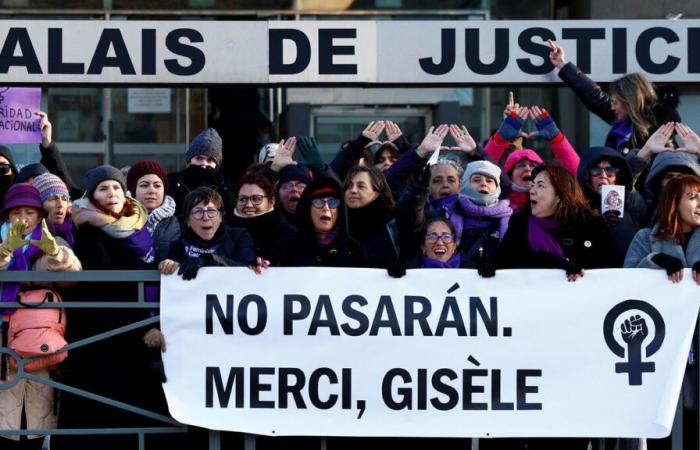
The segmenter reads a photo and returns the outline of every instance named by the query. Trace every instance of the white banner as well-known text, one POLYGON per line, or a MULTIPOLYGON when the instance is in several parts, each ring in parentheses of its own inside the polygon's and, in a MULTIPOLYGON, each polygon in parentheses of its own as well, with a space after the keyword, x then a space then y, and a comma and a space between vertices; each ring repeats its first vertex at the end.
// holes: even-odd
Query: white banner
POLYGON ((482 279, 472 270, 411 270, 401 279, 392 279, 381 269, 273 268, 258 277, 245 268, 204 268, 193 282, 174 276, 161 277, 161 321, 168 348, 163 356, 168 381, 163 385, 172 416, 181 422, 207 428, 270 435, 489 437, 663 437, 670 432, 696 320, 700 290, 687 269, 683 283, 668 283, 664 271, 639 269, 589 271, 577 283, 567 283, 561 270, 502 270, 493 279, 482 279))
POLYGON ((0 20, 0 85, 20 83, 183 84, 384 84, 448 84, 551 83, 560 82, 548 58, 547 39, 555 40, 566 49, 567 57, 598 82, 607 82, 631 72, 644 72, 655 81, 678 82, 700 82, 700 20, 472 21, 209 21, 111 21, 89 20, 61 21, 0 20))

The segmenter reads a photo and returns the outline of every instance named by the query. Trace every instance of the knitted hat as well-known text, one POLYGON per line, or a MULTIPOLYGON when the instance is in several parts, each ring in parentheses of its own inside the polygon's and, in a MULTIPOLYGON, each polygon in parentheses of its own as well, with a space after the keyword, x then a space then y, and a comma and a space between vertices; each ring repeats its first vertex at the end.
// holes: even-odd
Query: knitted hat
POLYGON ((276 155, 279 144, 275 143, 268 143, 262 147, 259 153, 258 158, 258 163, 263 164, 268 157, 273 157, 276 155))
POLYGON ((86 196, 90 197, 99 183, 106 180, 113 180, 118 181, 124 191, 126 191, 125 181, 121 171, 117 168, 110 165, 104 165, 93 168, 87 174, 85 192, 86 196))
POLYGON ((2 212, 0 214, 5 219, 10 210, 15 207, 34 207, 46 213, 41 200, 39 192, 35 187, 28 183, 19 183, 11 186, 5 194, 5 201, 2 212))
POLYGON ((497 203, 501 192, 500 181, 501 170, 498 166, 486 160, 472 161, 467 166, 462 181, 462 195, 466 196, 476 204, 486 206, 490 206, 497 203), (496 183, 496 189, 494 193, 488 194, 484 194, 476 191, 470 184, 470 180, 473 175, 482 175, 494 179, 496 183))
POLYGON ((70 198, 68 190, 64 182, 58 177, 50 173, 45 173, 35 177, 31 184, 38 190, 42 203, 51 197, 60 195, 64 196, 68 199, 70 198))
POLYGON ((278 179, 278 187, 285 183, 289 181, 299 181, 309 185, 312 181, 305 171, 297 165, 291 165, 284 167, 280 172, 278 179))
POLYGON ((222 159, 222 139, 216 130, 212 128, 207 128, 198 134, 191 143, 186 153, 186 161, 189 163, 196 155, 203 155, 211 157, 216 161, 217 167, 221 165, 222 159))
POLYGON ((469 184, 469 181, 472 175, 479 174, 489 177, 495 180, 498 187, 500 181, 501 169, 496 165, 486 160, 479 160, 468 163, 462 181, 462 185, 469 184))
POLYGON ((511 171, 516 164, 523 159, 527 158, 529 160, 538 164, 542 164, 544 162, 540 156, 534 151, 530 149, 523 149, 514 151, 508 156, 504 165, 504 171, 510 175, 511 171))
POLYGON ((15 182, 21 183, 26 182, 29 178, 36 177, 39 175, 44 174, 49 172, 47 168, 43 164, 39 163, 33 163, 25 166, 20 170, 15 182))
POLYGON ((133 197, 136 190, 138 180, 145 175, 153 174, 159 177, 167 194, 168 190, 168 182, 167 171, 162 165, 155 161, 151 160, 143 160, 134 164, 129 170, 127 176, 127 187, 133 197))

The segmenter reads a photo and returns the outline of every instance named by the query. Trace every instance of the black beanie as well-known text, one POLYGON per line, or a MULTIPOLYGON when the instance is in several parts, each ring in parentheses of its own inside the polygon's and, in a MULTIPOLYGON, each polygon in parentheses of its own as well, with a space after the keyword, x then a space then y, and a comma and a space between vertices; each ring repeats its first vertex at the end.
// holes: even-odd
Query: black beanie
POLYGON ((50 172, 43 164, 39 163, 33 163, 25 166, 20 170, 16 180, 17 183, 26 182, 30 178, 39 176, 39 175, 50 172))
POLYGON ((117 168, 110 165, 103 165, 94 168, 89 171, 88 170, 85 189, 86 196, 90 197, 99 183, 106 180, 114 180, 118 182, 126 194, 126 184, 122 172, 117 168))

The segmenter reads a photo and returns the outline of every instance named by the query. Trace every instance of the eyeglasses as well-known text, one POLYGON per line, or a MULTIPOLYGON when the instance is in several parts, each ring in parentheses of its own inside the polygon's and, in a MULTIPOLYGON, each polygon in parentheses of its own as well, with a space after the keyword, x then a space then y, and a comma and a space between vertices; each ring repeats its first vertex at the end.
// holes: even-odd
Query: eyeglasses
POLYGON ((203 220, 205 213, 209 219, 213 219, 217 217, 221 214, 221 209, 210 208, 204 209, 206 208, 196 208, 190 211, 190 216, 197 220, 203 220))
POLYGON ((318 209, 323 209, 326 204, 329 209, 337 209, 340 205, 340 200, 336 198, 323 199, 321 198, 316 198, 311 201, 312 206, 318 209))
POLYGON ((619 171, 620 170, 616 167, 610 166, 606 167, 597 166, 590 168, 590 174, 595 177, 600 176, 605 172, 606 176, 615 176, 619 171))
POLYGON ((437 233, 428 233, 425 237, 425 241, 429 243, 435 243, 439 238, 443 243, 448 244, 454 241, 454 235, 451 233, 443 233, 438 235, 437 233))
POLYGON ((514 168, 519 169, 524 169, 528 168, 532 169, 537 168, 538 164, 531 162, 519 161, 521 162, 516 163, 514 167, 514 168))
POLYGON ((258 206, 262 204, 263 200, 264 199, 268 197, 269 196, 261 195, 253 195, 251 196, 239 196, 237 201, 239 205, 243 206, 247 204, 249 200, 254 206, 258 206))
POLYGON ((290 191, 294 189, 297 190, 302 191, 308 186, 304 183, 302 182, 295 182, 291 181, 293 182, 287 182, 281 185, 280 189, 286 191, 290 191))

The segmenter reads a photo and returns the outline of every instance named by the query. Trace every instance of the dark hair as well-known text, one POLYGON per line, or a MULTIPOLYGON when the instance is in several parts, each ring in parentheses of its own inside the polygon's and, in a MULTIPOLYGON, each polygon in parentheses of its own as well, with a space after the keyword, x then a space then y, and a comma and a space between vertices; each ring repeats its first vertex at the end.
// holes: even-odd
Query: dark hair
POLYGON ((430 218, 426 220, 421 229, 420 236, 421 242, 425 240, 425 236, 426 236, 431 225, 438 222, 443 223, 449 228, 451 233, 454 235, 456 240, 456 230, 453 223, 448 219, 444 217, 440 216, 436 216, 430 218))
POLYGON ((391 210, 393 210, 395 206, 393 195, 383 174, 378 169, 373 166, 362 166, 356 165, 348 171, 343 186, 343 192, 347 191, 348 188, 353 177, 358 174, 364 172, 368 174, 373 190, 379 193, 379 199, 391 210))
POLYGON ((685 175, 671 179, 663 189, 659 200, 657 214, 658 229, 655 235, 662 239, 670 239, 680 243, 684 243, 685 236, 682 230, 682 225, 678 207, 686 189, 693 189, 700 192, 700 178, 694 175, 685 175))
MULTIPOLYGON (((595 215, 591 209, 581 188, 571 173, 565 168, 550 163, 546 163, 536 167, 532 173, 532 180, 539 174, 543 172, 547 174, 552 185, 559 200, 554 216, 560 223, 565 224, 580 220, 586 222, 590 222, 595 215)), ((528 202, 527 208, 529 211, 530 205, 528 202)))
POLYGON ((223 201, 221 195, 214 190, 208 187, 200 187, 193 190, 186 195, 183 202, 183 215, 186 219, 189 217, 193 208, 197 205, 201 203, 207 204, 211 202, 219 209, 223 208, 223 201))
POLYGON ((273 185, 268 178, 263 175, 259 171, 254 173, 247 173, 242 176, 234 187, 233 193, 237 198, 241 189, 243 185, 249 184, 258 186, 264 193, 268 198, 273 198, 274 194, 274 189, 273 185))

